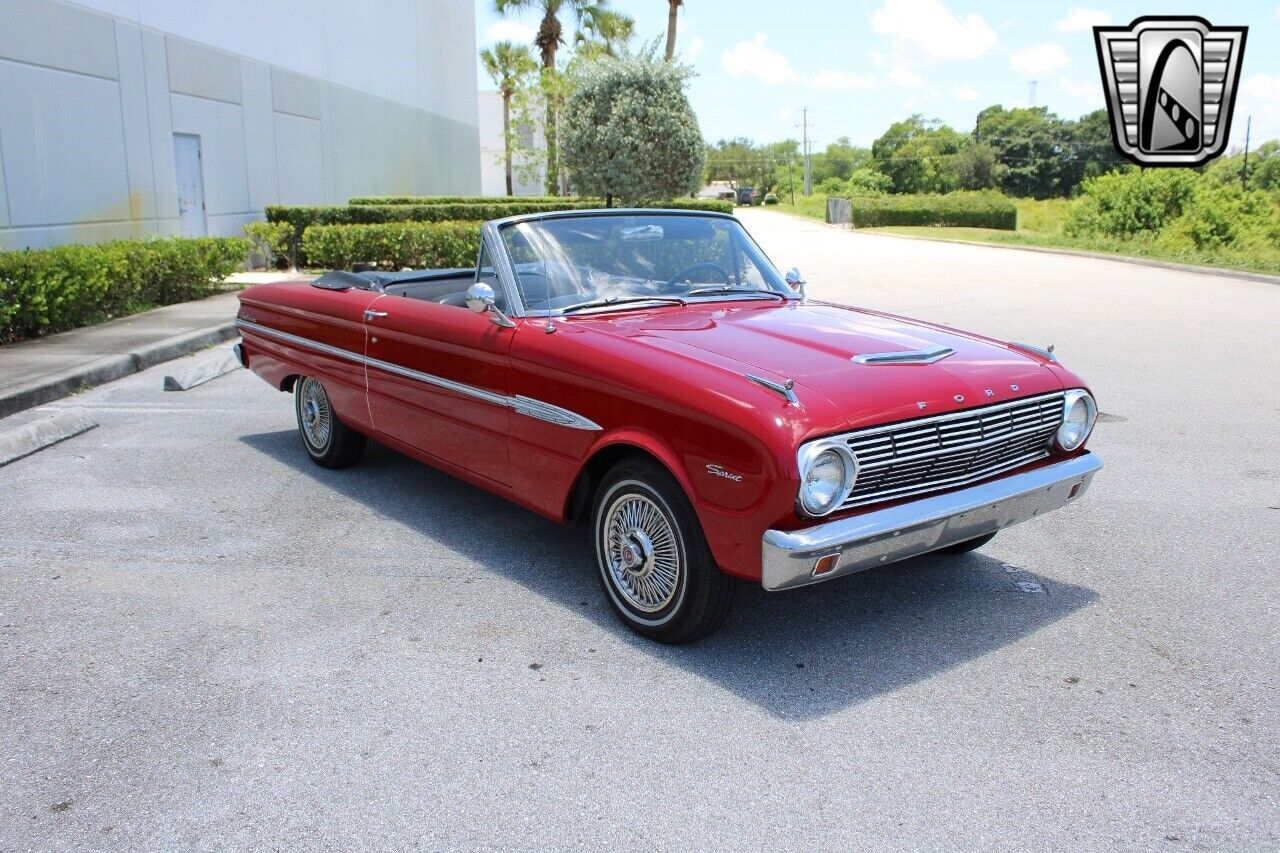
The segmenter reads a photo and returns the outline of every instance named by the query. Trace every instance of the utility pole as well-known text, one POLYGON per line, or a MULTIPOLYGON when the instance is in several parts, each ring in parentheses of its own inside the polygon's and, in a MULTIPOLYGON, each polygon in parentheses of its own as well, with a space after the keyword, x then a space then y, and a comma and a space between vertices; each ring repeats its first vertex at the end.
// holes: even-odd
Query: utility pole
POLYGON ((1038 81, 1033 79, 1029 81, 1029 95, 1028 99, 1030 108, 1036 106, 1036 93, 1038 81))
POLYGON ((1242 190, 1247 191, 1248 163, 1250 145, 1251 125, 1251 114, 1247 122, 1243 164, 1242 171, 1242 190))
POLYGON ((810 124, 807 119, 807 106, 802 108, 803 124, 802 122, 803 131, 804 180, 803 185, 803 193, 806 197, 812 195, 812 182, 811 169, 810 146, 808 135, 810 124))

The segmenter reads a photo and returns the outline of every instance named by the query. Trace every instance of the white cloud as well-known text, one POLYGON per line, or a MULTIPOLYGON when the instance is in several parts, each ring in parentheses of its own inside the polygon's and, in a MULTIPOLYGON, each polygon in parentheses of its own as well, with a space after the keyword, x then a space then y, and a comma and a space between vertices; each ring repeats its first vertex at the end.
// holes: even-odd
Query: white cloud
POLYGON ((887 81, 893 86, 905 89, 919 89, 927 87, 924 80, 915 70, 899 65, 891 69, 887 76, 887 81))
POLYGON ((778 119, 784 122, 791 122, 794 116, 794 110, 790 107, 784 107, 778 110, 777 115, 778 119))
POLYGON ((786 56, 768 47, 766 34, 760 33, 753 40, 740 42, 722 55, 722 66, 733 77, 749 76, 769 85, 776 85, 797 82, 800 78, 791 67, 786 56))
POLYGON ((1275 9, 1275 17, 1280 20, 1280 3, 1278 3, 1275 9))
POLYGON ((981 93, 973 87, 967 84, 951 88, 949 93, 953 99, 964 101, 973 101, 977 100, 981 97, 981 93))
POLYGON ((1252 115, 1252 139, 1255 146, 1262 140, 1280 137, 1280 75, 1257 73, 1243 80, 1234 110, 1231 142, 1238 147, 1243 146, 1248 120, 1252 115))
POLYGON ((1055 24, 1055 29, 1061 32, 1082 32, 1089 31, 1095 26, 1104 26, 1111 23, 1111 16, 1109 12, 1083 7, 1072 7, 1065 16, 1055 24))
POLYGON ((1014 71, 1024 76, 1041 75, 1065 66, 1069 63, 1069 57, 1065 49, 1060 44, 1049 42, 1018 49, 1012 53, 1010 64, 1014 71))
POLYGON ((886 0, 883 6, 874 12, 871 18, 872 28, 877 34, 889 36, 912 46, 931 58, 944 59, 968 59, 982 56, 994 48, 998 40, 996 32, 980 14, 974 12, 960 19, 939 0, 886 0))
POLYGON ((696 36, 689 41, 687 46, 684 50, 680 51, 681 59, 687 62, 693 62, 701 52, 705 43, 703 37, 696 36))
POLYGON ((486 36, 489 42, 510 41, 519 44, 532 44, 536 32, 533 28, 513 20, 499 20, 492 24, 486 31, 486 36))
POLYGON ((1084 82, 1064 78, 1059 81, 1061 90, 1068 95, 1076 98, 1093 100, 1099 102, 1103 101, 1103 92, 1100 81, 1096 80, 1084 82))
POLYGON ((846 72, 829 70, 817 73, 809 80, 811 87, 820 90, 853 91, 874 88, 877 84, 873 77, 846 72))

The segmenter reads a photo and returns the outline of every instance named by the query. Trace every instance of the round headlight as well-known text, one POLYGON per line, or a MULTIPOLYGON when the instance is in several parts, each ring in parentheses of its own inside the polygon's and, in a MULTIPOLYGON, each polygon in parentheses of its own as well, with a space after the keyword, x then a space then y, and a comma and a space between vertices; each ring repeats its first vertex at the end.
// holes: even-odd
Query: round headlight
POLYGON ((1097 409, 1094 400, 1087 392, 1078 389, 1067 392, 1064 402, 1064 421, 1056 433, 1055 440, 1060 449, 1069 452, 1077 450, 1084 445, 1096 421, 1097 409))
POLYGON ((801 506, 807 514, 815 516, 825 515, 836 509, 845 499, 851 490, 856 475, 857 463, 847 449, 840 445, 819 445, 802 448, 800 459, 800 475, 801 479, 799 497, 801 506))

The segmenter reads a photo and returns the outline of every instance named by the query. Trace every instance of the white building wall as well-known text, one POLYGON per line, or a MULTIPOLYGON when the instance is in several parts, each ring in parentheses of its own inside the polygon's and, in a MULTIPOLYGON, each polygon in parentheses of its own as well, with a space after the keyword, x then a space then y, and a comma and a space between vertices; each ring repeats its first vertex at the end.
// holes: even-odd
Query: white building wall
POLYGON ((207 224, 210 234, 233 234, 271 203, 341 203, 354 194, 474 194, 480 191, 473 4, 456 0, 272 0, 205 0, 199 3, 168 0, 0 0, 0 249, 178 231, 173 133, 200 135, 207 224))
MULTIPOLYGON (((480 153, 481 193, 487 196, 506 196, 505 173, 505 153, 502 97, 499 91, 480 91, 478 97, 480 153)), ((513 183, 514 194, 518 196, 537 196, 545 194, 543 161, 540 155, 535 161, 533 169, 516 168, 513 183)), ((540 143, 535 150, 543 149, 540 143)))

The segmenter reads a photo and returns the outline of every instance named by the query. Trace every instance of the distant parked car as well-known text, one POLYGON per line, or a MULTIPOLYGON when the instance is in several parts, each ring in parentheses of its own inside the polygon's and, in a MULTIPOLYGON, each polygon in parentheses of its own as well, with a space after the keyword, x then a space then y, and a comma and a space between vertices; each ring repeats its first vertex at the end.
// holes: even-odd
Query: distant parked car
POLYGON ((739 187, 736 192, 737 194, 737 204, 742 205, 751 205, 755 204, 757 194, 753 187, 739 187))

